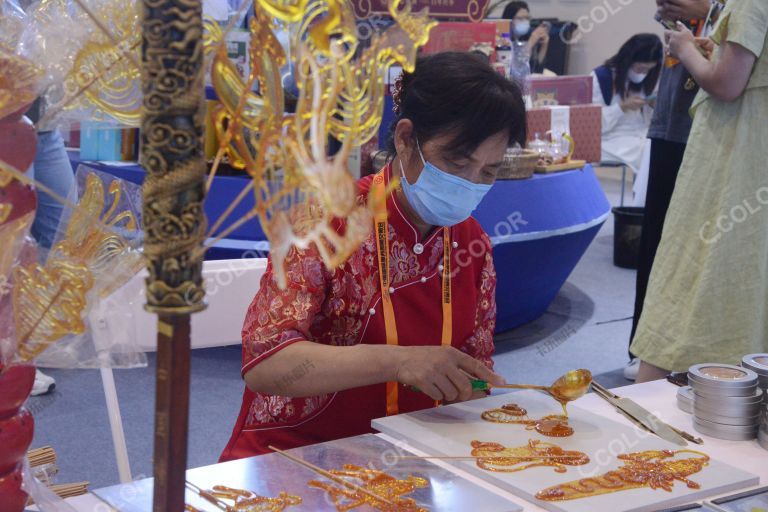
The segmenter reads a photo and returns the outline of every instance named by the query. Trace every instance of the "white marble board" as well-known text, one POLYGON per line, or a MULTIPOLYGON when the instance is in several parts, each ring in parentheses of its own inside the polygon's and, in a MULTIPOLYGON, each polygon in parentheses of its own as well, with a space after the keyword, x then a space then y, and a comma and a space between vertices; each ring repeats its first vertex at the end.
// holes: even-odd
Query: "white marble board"
MULTIPOLYGON (((569 465, 566 473, 555 473, 552 467, 537 467, 514 473, 491 472, 481 469, 471 460, 449 460, 445 461, 482 478, 486 481, 549 510, 568 512, 592 512, 596 511, 629 512, 652 511, 694 501, 758 484, 760 477, 714 460, 701 471, 691 476, 691 480, 701 484, 701 489, 691 489, 678 480, 671 492, 646 488, 629 490, 574 500, 555 502, 537 500, 534 496, 539 491, 551 486, 603 473, 622 466, 616 455, 647 450, 682 449, 642 430, 592 413, 577 406, 578 402, 569 406, 570 423, 575 431, 574 435, 562 438, 547 437, 526 429, 524 425, 491 423, 481 419, 481 412, 509 403, 516 403, 525 408, 532 419, 561 412, 560 405, 544 394, 532 390, 490 396, 483 399, 374 420, 371 425, 377 430, 406 442, 430 455, 463 456, 470 454, 472 440, 497 442, 509 447, 525 445, 531 439, 553 442, 566 449, 586 452, 591 459, 588 465, 574 467, 569 465)), ((706 445, 689 444, 687 448, 707 453, 706 445)))

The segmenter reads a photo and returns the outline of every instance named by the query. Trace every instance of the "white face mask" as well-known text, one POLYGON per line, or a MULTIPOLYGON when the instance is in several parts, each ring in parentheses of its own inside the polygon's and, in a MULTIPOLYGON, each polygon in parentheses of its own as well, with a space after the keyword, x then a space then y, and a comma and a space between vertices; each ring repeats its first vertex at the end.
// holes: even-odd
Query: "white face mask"
POLYGON ((648 73, 638 73, 631 69, 628 72, 628 78, 631 82, 635 84, 639 84, 643 82, 646 78, 648 75, 648 73))
POLYGON ((517 37, 521 37, 527 34, 530 30, 530 23, 529 19, 524 21, 514 21, 514 32, 517 37))

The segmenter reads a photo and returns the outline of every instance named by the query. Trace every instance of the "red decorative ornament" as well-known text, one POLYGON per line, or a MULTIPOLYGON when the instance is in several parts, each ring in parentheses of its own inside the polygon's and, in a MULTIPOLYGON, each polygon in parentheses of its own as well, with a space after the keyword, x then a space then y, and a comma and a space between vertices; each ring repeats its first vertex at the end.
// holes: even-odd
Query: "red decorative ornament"
POLYGON ((35 368, 31 365, 16 365, 5 367, 0 364, 0 400, 0 421, 16 414, 27 399, 30 393, 34 383, 35 373, 35 368))
MULTIPOLYGON (((29 496, 22 488, 23 479, 22 472, 24 459, 33 438, 34 424, 32 414, 22 407, 34 386, 35 368, 32 364, 12 364, 2 360, 3 355, 0 351, 0 512, 23 512, 29 496)), ((0 310, 8 310, 9 295, 6 288, 10 270, 19 256, 20 242, 26 236, 37 205, 35 189, 0 171, 0 245, 5 253, 0 255, 0 284, 4 285, 0 292, 0 310)), ((15 114, 0 120, 0 163, 23 173, 29 169, 34 160, 36 149, 36 135, 33 126, 21 120, 19 115, 15 114)), ((6 325, 4 330, 0 325, 0 339, 10 334, 6 325)), ((2 318, 5 325, 11 323, 8 318, 2 318)))
POLYGON ((18 413, 4 420, 0 420, 0 446, 5 447, 0 453, 0 474, 4 474, 13 470, 24 457, 32 441, 34 429, 34 421, 30 412, 25 409, 21 409, 18 413))
POLYGON ((34 423, 32 415, 21 407, 29 395, 34 384, 35 370, 34 365, 25 365, 4 366, 0 365, 0 445, 2 449, 0 453, 0 512, 23 512, 28 496, 21 488, 22 476, 22 462, 33 439, 34 423))
POLYGON ((0 512, 18 512, 24 510, 28 497, 26 493, 21 489, 22 485, 22 465, 19 465, 12 471, 4 475, 0 475, 0 512))
POLYGON ((26 172, 32 164, 34 160, 36 152, 36 134, 33 126, 23 121, 8 122, 5 120, 0 120, 0 159, 14 168, 22 172, 26 172))

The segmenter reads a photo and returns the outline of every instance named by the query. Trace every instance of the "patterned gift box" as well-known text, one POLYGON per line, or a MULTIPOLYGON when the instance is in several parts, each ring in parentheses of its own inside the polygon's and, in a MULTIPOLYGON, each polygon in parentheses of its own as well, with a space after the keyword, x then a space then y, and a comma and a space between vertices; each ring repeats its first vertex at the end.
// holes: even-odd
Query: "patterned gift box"
MULTIPOLYGON (((575 145, 574 159, 586 160, 588 162, 599 162, 601 158, 601 137, 602 107, 598 105, 576 105, 568 107, 558 107, 568 109, 570 134, 574 141, 575 145)), ((527 113, 528 139, 533 140, 537 132, 544 140, 546 132, 551 129, 552 121, 552 107, 530 108, 527 113)))
POLYGON ((457 22, 439 22, 430 32, 429 42, 421 49, 421 54, 430 54, 448 51, 469 51, 474 45, 484 43, 489 45, 493 51, 490 60, 495 61, 496 23, 486 22, 473 23, 457 22))
POLYGON ((572 76, 544 77, 535 76, 531 77, 530 88, 532 98, 532 102, 535 107, 540 107, 558 105, 577 105, 592 104, 593 94, 593 79, 590 75, 578 76, 572 76))

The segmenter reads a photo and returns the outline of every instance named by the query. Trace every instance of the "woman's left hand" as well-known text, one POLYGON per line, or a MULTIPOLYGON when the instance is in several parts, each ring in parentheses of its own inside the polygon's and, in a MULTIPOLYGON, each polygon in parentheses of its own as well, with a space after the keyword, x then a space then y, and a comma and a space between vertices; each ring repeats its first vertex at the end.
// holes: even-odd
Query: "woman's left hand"
POLYGON ((665 31, 665 40, 667 44, 667 53, 672 56, 679 59, 684 52, 689 48, 695 48, 696 42, 693 33, 682 23, 677 21, 677 31, 665 31))
MULTIPOLYGON (((471 396, 467 401, 477 400, 478 399, 486 398, 490 395, 487 392, 483 391, 474 390, 471 396)), ((452 402, 443 401, 444 406, 445 405, 449 405, 453 403, 460 403, 463 401, 459 399, 456 400, 452 402)))

